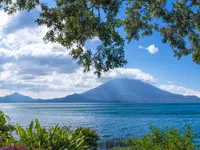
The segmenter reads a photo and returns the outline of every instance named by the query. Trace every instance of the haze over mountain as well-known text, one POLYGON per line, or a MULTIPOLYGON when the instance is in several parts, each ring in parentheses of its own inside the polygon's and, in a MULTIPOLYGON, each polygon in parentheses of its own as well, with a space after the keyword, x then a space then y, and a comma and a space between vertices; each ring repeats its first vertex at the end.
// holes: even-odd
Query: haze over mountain
POLYGON ((4 97, 0 97, 0 102, 35 102, 40 100, 38 99, 34 99, 30 97, 22 95, 16 92, 10 95, 8 95, 4 97))
POLYGON ((0 98, 0 102, 125 102, 146 103, 191 103, 200 102, 200 98, 199 98, 195 96, 185 96, 171 93, 160 89, 150 84, 143 82, 139 80, 129 79, 117 79, 108 82, 95 88, 81 94, 75 94, 67 96, 63 98, 58 98, 46 100, 36 99, 32 99, 32 98, 15 93, 11 95, 3 97, 0 98))

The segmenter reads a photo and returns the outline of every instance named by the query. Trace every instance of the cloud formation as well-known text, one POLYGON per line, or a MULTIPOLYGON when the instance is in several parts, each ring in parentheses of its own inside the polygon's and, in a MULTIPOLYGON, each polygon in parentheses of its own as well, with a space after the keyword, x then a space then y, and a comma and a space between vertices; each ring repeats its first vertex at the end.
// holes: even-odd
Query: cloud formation
POLYGON ((19 75, 17 70, 12 70, 12 64, 8 64, 4 69, 6 69, 4 71, 0 73, 0 89, 6 89, 12 91, 18 91, 22 93, 25 91, 33 92, 32 96, 38 97, 35 93, 40 93, 39 97, 42 98, 52 98, 52 90, 55 94, 57 92, 61 94, 59 95, 54 95, 54 97, 67 96, 65 95, 76 93, 81 93, 88 90, 96 87, 112 79, 121 78, 127 78, 138 79, 147 82, 152 83, 156 82, 153 76, 138 69, 127 69, 123 68, 115 69, 102 75, 100 79, 94 75, 92 71, 84 74, 82 68, 77 68, 74 72, 70 73, 59 73, 55 71, 46 75, 40 76, 34 76, 33 74, 29 74, 25 73, 19 75), (50 92, 50 95, 46 94, 50 92))
POLYGON ((159 89, 160 88, 167 91, 178 94, 187 95, 195 95, 199 97, 200 97, 200 91, 195 90, 181 86, 180 86, 173 84, 170 82, 170 84, 163 85, 165 84, 159 85, 159 89))
POLYGON ((7 25, 7 24, 11 18, 11 16, 9 16, 5 13, 3 12, 5 11, 0 10, 0 19, 1 17, 0 22, 0 32, 2 32, 2 29, 8 26, 7 25))
POLYGON ((103 77, 110 78, 108 79, 124 78, 136 79, 141 80, 145 82, 146 82, 154 84, 156 80, 153 76, 138 69, 134 68, 119 68, 112 70, 104 74, 103 77))
MULTIPOLYGON (((44 26, 37 27, 34 22, 38 14, 39 10, 36 9, 30 13, 21 12, 13 16, 9 16, 2 11, 0 11, 0 87, 0 95, 2 96, 16 91, 35 98, 46 98, 63 97, 69 94, 77 93, 81 93, 90 89, 98 86, 112 79, 121 78, 128 78, 141 80, 155 85, 157 80, 157 79, 150 74, 136 68, 121 68, 115 69, 103 74, 101 78, 98 78, 93 72, 83 73, 83 69, 79 66, 76 63, 69 54, 69 50, 55 43, 52 43, 42 40, 47 30, 44 26)), ((200 92, 185 88, 167 85, 159 85, 160 88, 177 93, 181 91, 183 94, 200 95, 200 92)), ((152 55, 160 50, 155 45, 151 45, 148 47, 139 46, 140 49, 147 49, 152 55)), ((95 38, 91 41, 97 42, 99 38, 95 38)))
POLYGON ((149 51, 149 53, 154 54, 158 52, 160 50, 153 44, 147 47, 140 46, 137 48, 141 49, 145 49, 149 51))
MULTIPOLYGON (((32 96, 36 98, 48 98, 65 96, 69 94, 78 93, 84 92, 101 84, 109 80, 116 78, 129 78, 142 80, 146 82, 152 83, 156 81, 153 76, 138 69, 131 68, 127 69, 123 68, 115 69, 102 75, 101 79, 94 75, 93 71, 87 73, 83 73, 83 69, 79 66, 76 63, 69 54, 69 50, 55 43, 50 43, 46 41, 43 41, 43 37, 48 29, 43 26, 37 27, 34 23, 35 17, 39 13, 36 11, 34 11, 28 15, 23 12, 19 13, 15 16, 7 16, 5 13, 1 12, 0 15, 7 19, 6 24, 5 22, 1 23, 0 30, 1 28, 0 41, 0 93, 4 93, 7 94, 12 92, 17 91, 25 95, 32 96), (24 20, 28 19, 26 24, 24 20)), ((98 37, 93 40, 98 42, 98 37)))
POLYGON ((32 12, 23 11, 17 14, 13 17, 14 16, 8 16, 13 18, 7 21, 7 25, 3 27, 3 31, 5 35, 6 34, 12 33, 18 30, 25 28, 30 28, 35 27, 38 25, 35 22, 35 21, 39 16, 40 9, 38 8, 31 11, 32 12))
POLYGON ((91 42, 99 42, 101 40, 97 37, 96 37, 92 39, 91 38, 91 42))
POLYGON ((45 75, 53 72, 54 71, 61 73, 66 73, 73 72, 78 66, 74 60, 73 61, 71 57, 69 54, 69 50, 59 45, 60 44, 46 42, 42 40, 44 35, 45 35, 47 29, 44 27, 35 27, 33 28, 25 28, 18 30, 17 30, 13 33, 7 34, 3 34, 0 39, 0 64, 1 62, 0 69, 4 68, 4 65, 12 64, 17 72, 20 74, 24 74, 28 73, 34 75, 45 75))

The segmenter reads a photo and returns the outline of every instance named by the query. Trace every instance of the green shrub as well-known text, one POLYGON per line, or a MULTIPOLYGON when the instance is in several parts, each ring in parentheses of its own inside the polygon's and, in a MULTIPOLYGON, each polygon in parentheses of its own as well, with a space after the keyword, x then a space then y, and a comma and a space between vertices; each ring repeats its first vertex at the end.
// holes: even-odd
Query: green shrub
POLYGON ((34 121, 32 121, 29 126, 25 129, 18 124, 16 127, 16 130, 19 137, 19 144, 21 144, 30 149, 32 148, 36 149, 55 150, 61 150, 65 149, 70 150, 82 150, 86 149, 86 146, 84 141, 84 137, 82 131, 77 132, 76 130, 73 131, 68 128, 64 127, 60 127, 57 125, 54 127, 50 127, 50 129, 48 130, 40 125, 40 124, 37 118, 34 123, 34 121))
POLYGON ((15 129, 16 128, 12 125, 7 123, 9 122, 8 121, 9 119, 7 115, 1 111, 0 112, 0 147, 5 146, 6 146, 11 143, 14 142, 14 137, 13 139, 12 133, 15 129))
POLYGON ((81 131, 84 137, 86 146, 87 146, 87 150, 95 150, 97 149, 99 145, 98 144, 99 139, 100 141, 100 137, 99 137, 97 132, 94 130, 90 128, 85 128, 81 127, 75 130, 77 131, 75 132, 79 133, 81 131))
POLYGON ((0 111, 0 148, 5 146, 20 145, 26 147, 26 149, 49 150, 61 150, 65 149, 70 150, 85 150, 83 149, 92 150, 96 150, 98 146, 97 142, 99 139, 99 137, 96 131, 95 131, 90 128, 80 128, 73 130, 67 127, 59 127, 59 124, 54 127, 46 128, 41 126, 38 120, 32 121, 28 127, 24 128, 20 125, 18 123, 15 127, 7 123, 9 119, 4 113, 0 111), (17 133, 17 137, 15 140, 12 135, 13 131, 17 133))
POLYGON ((51 150, 64 150, 62 149, 71 150, 82 150, 86 149, 85 138, 83 135, 82 131, 78 132, 78 134, 76 130, 72 131, 68 128, 64 127, 60 127, 57 125, 56 127, 52 127, 49 131, 49 145, 51 150))
POLYGON ((133 138, 126 141, 125 143, 127 146, 127 148, 115 148, 112 150, 197 150, 198 148, 194 143, 194 137, 195 137, 193 132, 189 126, 188 125, 182 136, 179 130, 172 128, 171 128, 167 130, 160 130, 157 128, 152 127, 150 128, 152 133, 150 134, 148 134, 141 138, 133 138))
POLYGON ((37 118, 34 123, 34 121, 32 121, 29 126, 30 127, 28 127, 24 129, 21 125, 17 124, 16 127, 16 131, 19 138, 19 143, 25 145, 25 146, 31 148, 29 147, 40 148, 47 148, 48 146, 48 131, 44 128, 41 127, 39 122, 37 118))

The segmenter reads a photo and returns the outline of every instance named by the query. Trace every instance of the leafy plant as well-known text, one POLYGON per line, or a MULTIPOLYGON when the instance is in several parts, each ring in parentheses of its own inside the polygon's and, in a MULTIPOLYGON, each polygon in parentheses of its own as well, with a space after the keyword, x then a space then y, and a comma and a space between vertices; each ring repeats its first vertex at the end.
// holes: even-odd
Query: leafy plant
POLYGON ((97 149, 99 145, 98 144, 99 139, 100 141, 100 137, 99 137, 97 132, 91 128, 85 128, 81 127, 77 129, 76 132, 78 132, 77 135, 79 132, 83 132, 82 133, 84 137, 86 146, 87 146, 87 150, 95 150, 97 149))
POLYGON ((46 129, 41 127, 39 122, 37 118, 35 121, 35 124, 33 120, 30 124, 29 127, 28 126, 25 130, 21 125, 17 124, 16 126, 16 130, 19 137, 19 142, 29 147, 40 148, 40 147, 47 148, 48 148, 48 144, 47 146, 48 140, 48 133, 46 129))
POLYGON ((12 125, 8 123, 7 123, 9 119, 9 118, 6 114, 1 111, 0 112, 0 146, 4 146, 11 143, 11 141, 14 141, 14 139, 12 135, 12 133, 15 129, 16 128, 12 125))
POLYGON ((86 149, 86 146, 84 142, 84 137, 81 130, 78 134, 76 134, 77 132, 76 130, 72 131, 68 128, 64 127, 59 127, 58 125, 54 127, 52 127, 50 128, 49 133, 49 145, 50 149, 55 150, 61 150, 65 149, 70 150, 82 150, 86 149))
POLYGON ((41 126, 37 118, 34 123, 34 121, 32 121, 27 129, 26 127, 25 129, 18 124, 16 127, 17 132, 19 137, 19 144, 23 144, 24 145, 28 148, 42 149, 57 150, 61 150, 65 149, 70 150, 83 150, 87 148, 86 142, 85 141, 85 137, 83 134, 84 129, 80 130, 70 130, 70 128, 64 127, 59 127, 57 124, 55 127, 51 127, 47 130, 46 128, 42 127, 41 126))
POLYGON ((126 141, 125 143, 127 146, 127 148, 115 148, 112 150, 195 150, 199 149, 197 147, 194 143, 194 133, 188 125, 186 130, 185 130, 183 135, 181 135, 180 131, 176 129, 172 128, 171 128, 167 130, 159 130, 158 128, 152 127, 150 128, 152 133, 150 134, 146 134, 144 137, 140 138, 133 138, 126 141))

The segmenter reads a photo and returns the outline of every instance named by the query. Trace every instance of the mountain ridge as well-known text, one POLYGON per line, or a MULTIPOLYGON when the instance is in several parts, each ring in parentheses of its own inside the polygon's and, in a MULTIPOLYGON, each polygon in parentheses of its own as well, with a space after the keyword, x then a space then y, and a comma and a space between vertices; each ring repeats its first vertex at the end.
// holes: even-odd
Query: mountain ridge
POLYGON ((7 102, 15 102, 13 103, 20 102, 34 102, 42 100, 40 99, 34 99, 28 96, 25 96, 17 92, 12 93, 14 94, 7 95, 3 97, 0 97, 0 103, 7 102))
POLYGON ((24 96, 16 92, 10 95, 4 96, 5 97, 0 97, 0 103, 11 102, 17 103, 18 102, 124 102, 145 103, 195 103, 200 102, 200 98, 196 96, 186 96, 178 94, 171 93, 158 88, 148 83, 143 82, 143 81, 132 79, 116 79, 107 82, 97 87, 85 92, 80 94, 75 94, 77 93, 61 98, 57 98, 44 100, 40 99, 34 99, 28 96, 24 96))

